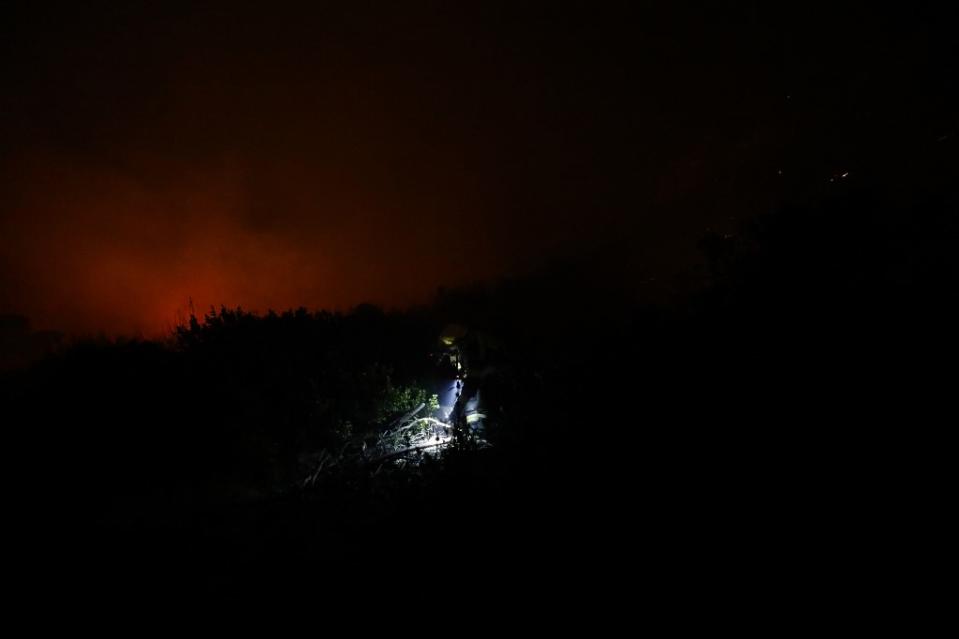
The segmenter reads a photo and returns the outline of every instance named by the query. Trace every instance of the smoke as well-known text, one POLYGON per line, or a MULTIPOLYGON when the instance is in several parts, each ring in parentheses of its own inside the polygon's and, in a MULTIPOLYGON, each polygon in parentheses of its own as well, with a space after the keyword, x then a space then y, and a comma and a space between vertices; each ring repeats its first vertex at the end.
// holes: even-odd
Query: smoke
POLYGON ((88 161, 72 161, 62 154, 34 153, 19 160, 15 172, 16 194, 6 196, 3 221, 4 310, 28 315, 38 328, 61 328, 80 333, 96 332, 155 335, 168 331, 189 312, 190 300, 198 311, 223 304, 261 311, 299 306, 343 308, 368 300, 396 306, 424 299, 442 281, 472 274, 455 267, 456 256, 441 247, 450 239, 420 232, 414 222, 404 230, 401 218, 359 194, 331 194, 325 207, 321 192, 304 185, 250 178, 251 170, 233 161, 173 173, 153 166, 145 178, 88 161))
POLYGON ((747 186, 781 166, 778 135, 755 136, 756 126, 777 133, 786 91, 749 45, 753 27, 741 25, 742 39, 713 28, 707 19, 697 29, 617 16, 511 11, 397 6, 389 10, 311 3, 300 14, 234 3, 181 13, 174 7, 38 6, 10 24, 0 41, 4 78, 0 140, 0 312, 29 315, 37 327, 78 332, 161 334, 188 312, 190 299, 198 311, 221 304, 263 311, 299 306, 341 309, 364 301, 399 306, 426 300, 436 287, 530 270, 559 255, 590 255, 612 243, 624 256, 645 255, 668 266, 686 260, 706 222, 727 219, 717 188, 736 201, 741 185, 716 175, 746 176, 747 186))

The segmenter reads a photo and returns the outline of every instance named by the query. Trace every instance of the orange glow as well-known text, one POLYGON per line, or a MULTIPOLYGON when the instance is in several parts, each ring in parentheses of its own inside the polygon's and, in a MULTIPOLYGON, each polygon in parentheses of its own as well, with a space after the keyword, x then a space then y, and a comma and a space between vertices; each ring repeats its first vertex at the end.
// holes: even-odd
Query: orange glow
MULTIPOLYGON (((296 227, 287 228, 281 215, 273 226, 249 221, 250 198, 236 171, 220 169, 177 176, 159 185, 150 185, 108 170, 72 166, 60 158, 34 156, 20 167, 22 195, 15 215, 2 222, 9 248, 6 257, 19 274, 15 312, 30 316, 36 328, 53 328, 83 333, 160 335, 188 316, 190 299, 198 313, 222 304, 260 311, 297 307, 343 309, 367 300, 393 307, 426 299, 437 285, 483 275, 481 261, 464 262, 445 245, 456 238, 434 236, 413 223, 406 229, 393 221, 381 203, 356 195, 350 210, 325 210, 319 201, 311 201, 292 211, 296 227)), ((333 194, 339 206, 349 198, 344 194, 333 194)))

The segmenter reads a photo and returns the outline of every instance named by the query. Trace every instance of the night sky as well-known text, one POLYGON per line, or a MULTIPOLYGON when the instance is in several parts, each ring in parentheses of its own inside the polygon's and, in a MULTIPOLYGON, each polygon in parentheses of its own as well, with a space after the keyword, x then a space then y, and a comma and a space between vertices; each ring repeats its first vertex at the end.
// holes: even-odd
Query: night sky
POLYGON ((366 300, 396 307, 427 300, 436 287, 527 272, 558 257, 616 256, 624 285, 681 271, 696 262, 696 242, 707 230, 728 228, 809 186, 847 172, 854 178, 878 158, 889 174, 908 169, 912 147, 956 134, 954 47, 946 18, 907 7, 880 15, 870 2, 839 10, 834 3, 714 3, 713 8, 676 8, 679 3, 521 3, 317 2, 305 3, 35 3, 31 9, 4 4, 0 30, 0 313, 26 315, 37 328, 155 334, 182 318, 191 297, 198 309, 223 304, 259 310, 297 306, 343 309, 366 300))

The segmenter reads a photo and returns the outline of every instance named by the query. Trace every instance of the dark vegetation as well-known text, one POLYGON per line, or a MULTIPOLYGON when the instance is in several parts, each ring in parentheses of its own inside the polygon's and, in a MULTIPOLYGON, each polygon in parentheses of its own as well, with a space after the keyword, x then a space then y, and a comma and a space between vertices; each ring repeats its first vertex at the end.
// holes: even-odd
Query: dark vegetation
POLYGON ((560 264, 531 277, 440 292, 430 307, 388 313, 366 305, 344 315, 295 311, 261 316, 226 308, 192 320, 165 343, 133 340, 79 342, 4 378, 5 404, 17 407, 7 425, 9 466, 44 558, 114 568, 141 581, 213 589, 268 575, 277 583, 309 582, 330 563, 415 562, 444 555, 467 561, 489 553, 626 562, 637 555, 676 567, 730 562, 785 545, 796 560, 864 531, 853 522, 878 506, 921 501, 916 485, 934 484, 935 463, 916 468, 916 445, 935 448, 945 422, 935 412, 954 392, 959 265, 956 188, 949 161, 894 189, 867 172, 832 182, 764 217, 745 223, 738 233, 705 236, 697 286, 681 288, 670 303, 649 303, 639 282, 599 280, 586 264, 560 264), (408 463, 331 463, 309 487, 301 484, 321 453, 330 457, 426 399, 445 372, 437 361, 438 334, 451 321, 469 326, 470 386, 482 389, 488 448, 463 429, 445 454, 408 463))

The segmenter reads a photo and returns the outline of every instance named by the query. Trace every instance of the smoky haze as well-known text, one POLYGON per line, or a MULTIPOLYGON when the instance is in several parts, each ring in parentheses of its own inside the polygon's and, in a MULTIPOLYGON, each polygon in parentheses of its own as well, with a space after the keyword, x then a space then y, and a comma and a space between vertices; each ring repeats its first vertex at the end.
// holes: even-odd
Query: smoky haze
POLYGON ((448 7, 427 3, 380 10, 313 3, 270 12, 242 4, 158 7, 46 4, 12 15, 3 32, 5 71, 0 232, 0 312, 28 315, 37 327, 80 332, 157 333, 167 329, 194 305, 198 310, 221 304, 259 310, 297 306, 342 308, 366 301, 400 306, 425 300, 436 287, 521 272, 558 256, 583 255, 614 242, 634 262, 672 270, 693 260, 695 242, 705 230, 770 205, 782 181, 812 163, 846 165, 810 154, 814 139, 832 138, 868 99, 877 50, 889 59, 917 50, 908 39, 889 43, 878 35, 845 45, 841 27, 810 47, 796 23, 802 11, 760 16, 753 5, 709 13, 647 8, 560 12, 548 5, 448 7), (837 109, 817 102, 817 88, 844 71, 833 67, 833 52, 861 71, 860 88, 837 109), (829 59, 809 53, 832 43, 829 59), (742 200, 746 183, 754 201, 742 200))

